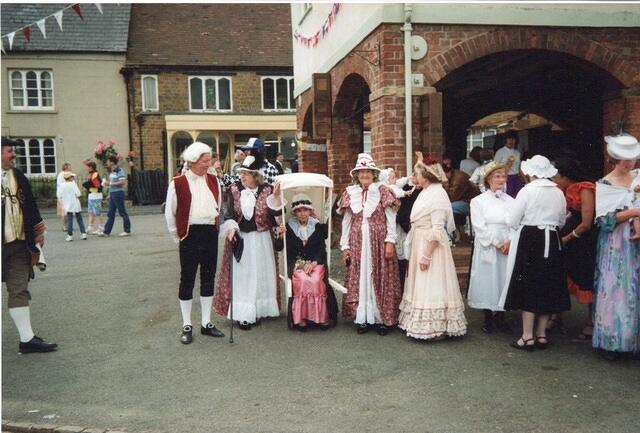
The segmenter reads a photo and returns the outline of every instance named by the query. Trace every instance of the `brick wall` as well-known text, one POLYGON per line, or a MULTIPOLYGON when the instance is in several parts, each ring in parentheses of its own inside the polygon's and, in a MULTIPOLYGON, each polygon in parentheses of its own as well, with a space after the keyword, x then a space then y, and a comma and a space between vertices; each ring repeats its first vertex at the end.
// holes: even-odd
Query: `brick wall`
MULTIPOLYGON (((163 136, 166 126, 164 119, 164 113, 189 113, 188 73, 170 71, 144 72, 135 71, 129 84, 129 94, 134 108, 130 113, 132 148, 140 154, 140 138, 142 138, 144 169, 164 169, 163 136), (142 112, 141 75, 157 75, 159 108, 159 112, 142 112), (144 122, 140 127, 135 119, 137 115, 143 116, 144 122)), ((261 76, 254 72, 246 71, 241 71, 230 77, 232 82, 233 113, 257 113, 262 111, 262 101, 261 76)))
MULTIPOLYGON (((489 54, 512 50, 541 49, 559 52, 580 58, 607 72, 625 87, 637 89, 640 85, 640 32, 631 28, 599 29, 585 28, 519 27, 463 25, 428 25, 414 24, 413 35, 424 36, 429 46, 429 52, 422 60, 412 62, 413 73, 424 73, 426 86, 432 86, 453 71, 465 64, 489 54)), ((374 95, 385 88, 394 90, 385 93, 370 103, 371 113, 372 155, 379 165, 393 165, 403 174, 405 163, 404 97, 404 68, 403 35, 397 24, 383 24, 366 37, 353 51, 373 50, 376 43, 380 43, 380 65, 376 66, 357 56, 347 56, 331 69, 333 106, 340 108, 339 96, 346 78, 353 74, 358 74, 374 95)), ((445 146, 442 126, 442 94, 413 97, 413 149, 431 153, 436 157, 441 156, 445 146)), ((331 139, 328 144, 327 171, 336 183, 336 190, 349 182, 348 171, 354 165, 359 125, 344 120, 345 116, 334 113, 331 139)), ((626 96, 619 101, 604 102, 603 126, 606 133, 611 118, 616 118, 626 107, 625 122, 628 131, 640 135, 640 96, 626 96)), ((301 95, 302 102, 298 109, 298 130, 302 129, 304 117, 313 97, 311 89, 301 95)))

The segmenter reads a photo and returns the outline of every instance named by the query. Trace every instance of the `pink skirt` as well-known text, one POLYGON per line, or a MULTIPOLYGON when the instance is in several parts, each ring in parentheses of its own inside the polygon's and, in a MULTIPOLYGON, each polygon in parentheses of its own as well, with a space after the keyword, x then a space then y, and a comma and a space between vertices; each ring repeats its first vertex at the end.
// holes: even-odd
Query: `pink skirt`
POLYGON ((304 321, 311 321, 317 324, 323 324, 329 322, 329 314, 327 306, 327 290, 324 282, 325 272, 325 265, 317 265, 309 276, 300 269, 293 271, 292 280, 293 297, 292 308, 292 321, 296 326, 304 321))

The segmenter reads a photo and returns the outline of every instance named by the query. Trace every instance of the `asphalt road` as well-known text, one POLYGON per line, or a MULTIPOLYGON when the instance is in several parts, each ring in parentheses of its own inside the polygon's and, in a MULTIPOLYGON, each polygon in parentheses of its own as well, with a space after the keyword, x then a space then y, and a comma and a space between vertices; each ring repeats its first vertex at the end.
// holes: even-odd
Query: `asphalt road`
MULTIPOLYGON (((342 322, 334 329, 303 334, 287 330, 285 318, 267 321, 249 332, 237 331, 235 344, 194 333, 195 341, 189 347, 178 343, 181 321, 177 298, 178 256, 161 215, 134 215, 132 238, 91 239, 66 243, 58 222, 50 219, 46 250, 49 268, 32 282, 32 319, 37 335, 59 342, 60 351, 48 354, 17 355, 17 333, 6 311, 6 294, 3 289, 2 343, 2 418, 8 420, 87 426, 135 431, 196 432, 639 432, 640 362, 631 360, 609 363, 594 353, 589 344, 571 341, 586 313, 580 306, 565 317, 567 334, 553 336, 547 352, 523 353, 508 347, 513 336, 482 334, 479 330, 482 312, 467 310, 470 333, 464 340, 433 343, 414 342, 397 331, 383 338, 374 333, 358 336, 352 325, 342 322)), ((214 315, 214 322, 227 333, 228 320, 214 315)), ((194 303, 194 325, 199 321, 199 303, 194 303)), ((122 228, 118 218, 114 234, 122 228)))

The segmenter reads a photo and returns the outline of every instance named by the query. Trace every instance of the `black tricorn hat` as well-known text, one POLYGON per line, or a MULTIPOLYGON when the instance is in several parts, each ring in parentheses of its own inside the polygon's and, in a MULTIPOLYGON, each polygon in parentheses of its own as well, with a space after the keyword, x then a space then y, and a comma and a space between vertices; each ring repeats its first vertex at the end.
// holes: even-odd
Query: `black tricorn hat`
POLYGON ((9 146, 22 146, 23 144, 22 142, 16 141, 8 138, 4 136, 2 136, 1 141, 2 141, 1 145, 2 147, 9 146))

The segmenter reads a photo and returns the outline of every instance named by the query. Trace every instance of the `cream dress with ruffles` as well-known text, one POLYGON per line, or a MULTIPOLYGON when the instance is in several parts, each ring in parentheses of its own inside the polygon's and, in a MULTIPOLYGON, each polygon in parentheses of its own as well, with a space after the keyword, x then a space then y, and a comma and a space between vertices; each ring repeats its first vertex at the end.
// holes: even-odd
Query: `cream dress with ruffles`
POLYGON ((466 334, 467 324, 464 314, 464 303, 461 295, 454 262, 449 242, 448 231, 455 228, 450 201, 441 184, 431 184, 420 193, 413 206, 410 218, 411 229, 405 242, 405 249, 408 253, 408 271, 405 283, 405 290, 400 307, 399 328, 404 329, 409 337, 420 339, 431 339, 443 336, 461 336, 466 334), (425 251, 428 241, 438 241, 438 245, 433 252, 431 266, 425 271, 419 270, 419 261, 425 251))

